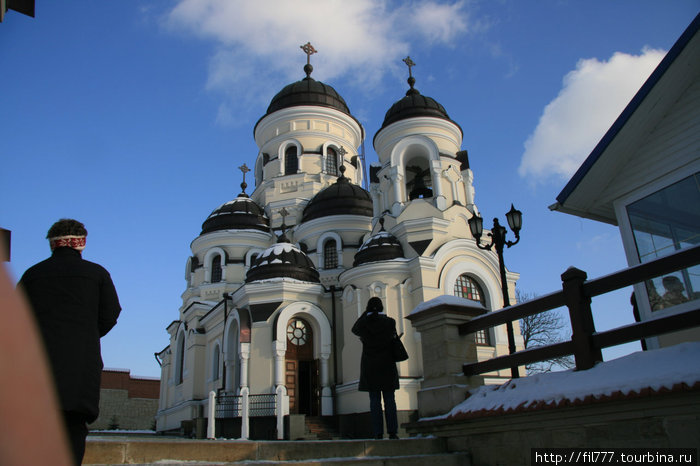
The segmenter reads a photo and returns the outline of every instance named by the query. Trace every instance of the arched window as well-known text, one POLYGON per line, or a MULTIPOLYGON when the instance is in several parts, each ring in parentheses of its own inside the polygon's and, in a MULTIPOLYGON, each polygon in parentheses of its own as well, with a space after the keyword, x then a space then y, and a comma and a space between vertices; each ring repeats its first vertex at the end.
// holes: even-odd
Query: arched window
POLYGON ((286 148, 285 153, 285 175, 294 174, 298 172, 298 159, 297 148, 295 145, 291 145, 286 148))
POLYGON ((211 267, 211 283, 219 283, 222 279, 222 260, 221 255, 216 254, 212 260, 211 267))
MULTIPOLYGON (((455 296, 456 296, 479 302, 483 305, 486 306, 484 294, 477 282, 467 274, 463 274, 458 277, 455 284, 454 291, 455 296)), ((481 330, 476 333, 476 343, 480 345, 491 345, 489 334, 488 330, 481 330)))
POLYGON ((335 239, 330 239, 325 242, 323 250, 324 258, 324 269, 333 269, 338 267, 338 263, 337 244, 335 239))
POLYGON ((212 380, 215 381, 219 379, 220 375, 220 348, 218 344, 216 344, 213 351, 212 356, 212 380))
POLYGON ((338 176, 338 159, 337 152, 331 147, 327 147, 326 166, 326 170, 327 174, 338 176))
POLYGON ((184 332, 181 332, 178 337, 177 342, 176 358, 175 371, 175 381, 177 385, 181 384, 183 381, 184 368, 185 352, 185 341, 184 332))

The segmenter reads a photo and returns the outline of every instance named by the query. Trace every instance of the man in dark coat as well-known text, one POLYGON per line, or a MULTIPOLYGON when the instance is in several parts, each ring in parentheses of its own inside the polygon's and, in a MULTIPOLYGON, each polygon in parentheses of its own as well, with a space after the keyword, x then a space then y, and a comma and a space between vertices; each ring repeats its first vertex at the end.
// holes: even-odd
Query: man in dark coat
POLYGON ((395 320, 382 313, 383 307, 381 300, 375 296, 368 301, 366 310, 353 325, 352 332, 361 338, 363 346, 360 375, 359 390, 369 392, 370 402, 370 408, 374 438, 383 439, 382 396, 384 401, 384 407, 388 434, 390 438, 396 439, 398 427, 397 414, 394 391, 399 388, 398 374, 391 348, 391 344, 396 335, 396 327, 395 320))
POLYGON ((116 322, 121 309, 116 291, 109 273, 102 266, 82 259, 81 253, 85 246, 87 231, 81 222, 69 219, 62 219, 53 225, 47 235, 52 251, 51 257, 29 268, 22 277, 18 286, 25 291, 36 318, 50 363, 66 427, 71 443, 76 464, 80 464, 84 455, 87 424, 94 421, 98 415, 101 373, 103 366, 99 339, 109 332, 116 322))

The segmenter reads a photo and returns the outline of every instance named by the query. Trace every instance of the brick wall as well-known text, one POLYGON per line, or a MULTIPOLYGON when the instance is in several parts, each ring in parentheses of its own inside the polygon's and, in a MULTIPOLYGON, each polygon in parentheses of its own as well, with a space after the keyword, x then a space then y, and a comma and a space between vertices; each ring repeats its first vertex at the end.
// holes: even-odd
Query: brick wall
POLYGON ((100 415, 94 423, 89 425, 90 430, 152 430, 154 426, 154 420, 158 407, 160 381, 157 379, 132 377, 129 370, 103 370, 101 384, 100 415))

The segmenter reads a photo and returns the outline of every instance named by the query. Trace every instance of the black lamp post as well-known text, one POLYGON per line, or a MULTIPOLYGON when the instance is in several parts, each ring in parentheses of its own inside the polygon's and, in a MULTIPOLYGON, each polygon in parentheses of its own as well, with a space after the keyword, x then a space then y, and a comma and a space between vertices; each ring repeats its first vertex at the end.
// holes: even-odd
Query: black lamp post
MULTIPOLYGON (((503 254, 504 246, 510 247, 518 243, 520 239, 519 232, 522 226, 522 213, 511 205, 511 209, 506 215, 508 224, 515 236, 516 241, 510 241, 506 240, 506 236, 507 232, 506 228, 500 225, 497 218, 493 219, 494 224, 491 232, 487 234, 491 239, 491 243, 487 245, 481 245, 481 238, 483 231, 483 220, 480 216, 476 215, 469 219, 468 221, 471 232, 475 239, 478 247, 485 250, 490 250, 495 246, 499 262, 499 266, 501 281, 504 307, 510 306, 510 303, 506 278, 506 271, 504 263, 503 254)), ((507 328, 509 353, 513 354, 515 350, 514 332, 512 322, 508 321, 506 324, 507 328)), ((519 373, 517 366, 512 366, 511 373, 513 378, 519 378, 519 373)))

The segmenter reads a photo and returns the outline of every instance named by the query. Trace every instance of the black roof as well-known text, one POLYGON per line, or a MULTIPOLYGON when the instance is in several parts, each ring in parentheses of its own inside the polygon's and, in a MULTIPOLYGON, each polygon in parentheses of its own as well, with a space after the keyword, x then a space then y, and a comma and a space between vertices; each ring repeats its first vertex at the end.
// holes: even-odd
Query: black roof
POLYGON ((364 242, 355 255, 354 260, 353 267, 372 262, 391 260, 404 257, 403 249, 398 239, 394 236, 384 230, 382 218, 380 221, 382 223, 380 231, 364 242))
POLYGON ((202 224, 202 230, 201 234, 209 233, 214 231, 240 229, 252 229, 269 232, 269 221, 265 214, 263 209, 248 197, 245 193, 241 193, 238 197, 231 201, 224 203, 213 211, 202 224))
POLYGON ((370 194, 365 190, 352 182, 342 174, 335 183, 322 190, 314 196, 304 209, 302 220, 304 222, 318 218, 336 215, 357 215, 373 217, 373 204, 370 194))
POLYGON ((306 254, 298 248, 286 240, 286 236, 284 234, 279 242, 261 253, 255 260, 246 274, 245 282, 248 283, 256 281, 278 278, 289 278, 307 282, 320 283, 319 274, 312 262, 306 254))
POLYGON ((422 95, 418 90, 413 87, 415 79, 411 76, 408 80, 410 88, 406 93, 405 97, 394 103, 386 113, 382 126, 377 134, 383 129, 395 122, 410 118, 421 117, 433 117, 443 119, 449 121, 457 126, 462 134, 463 133, 461 127, 449 117, 444 107, 434 99, 430 97, 422 95))
POLYGON ((310 76, 313 67, 307 64, 304 68, 307 76, 299 81, 287 85, 273 97, 269 105, 265 114, 259 119, 254 128, 254 132, 261 120, 267 116, 277 111, 287 108, 299 106, 318 106, 332 108, 346 114, 354 119, 360 127, 364 138, 364 130, 362 126, 356 118, 351 113, 348 106, 343 98, 333 87, 322 82, 314 79, 310 76))

